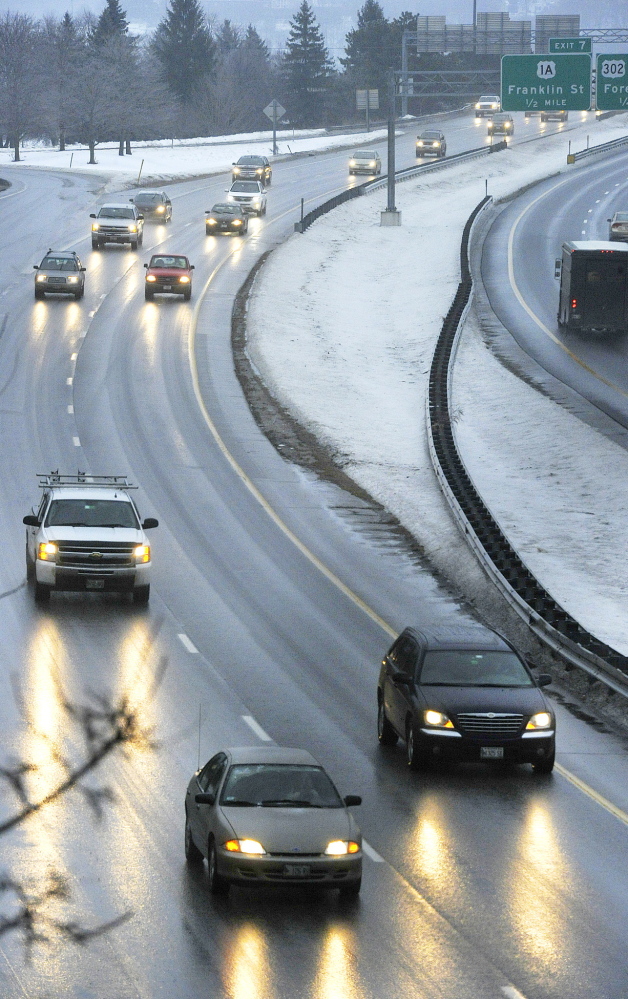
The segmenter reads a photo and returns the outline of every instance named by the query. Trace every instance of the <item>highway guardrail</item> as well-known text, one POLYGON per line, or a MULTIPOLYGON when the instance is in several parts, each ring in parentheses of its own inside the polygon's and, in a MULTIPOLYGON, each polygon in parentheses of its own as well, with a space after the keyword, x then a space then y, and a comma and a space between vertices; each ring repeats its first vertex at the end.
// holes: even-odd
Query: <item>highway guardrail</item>
POLYGON ((591 155, 598 154, 619 149, 628 145, 628 136, 609 141, 609 142, 592 146, 574 153, 567 154, 567 163, 572 164, 591 155))

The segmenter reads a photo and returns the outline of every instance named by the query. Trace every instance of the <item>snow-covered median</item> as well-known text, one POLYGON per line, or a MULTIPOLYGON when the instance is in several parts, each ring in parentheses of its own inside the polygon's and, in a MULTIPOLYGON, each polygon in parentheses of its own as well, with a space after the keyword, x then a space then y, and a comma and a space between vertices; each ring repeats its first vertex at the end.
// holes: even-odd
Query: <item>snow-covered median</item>
MULTIPOLYGON (((85 147, 70 146, 64 151, 36 144, 20 150, 21 160, 16 165, 13 161, 13 150, 0 148, 0 168, 9 178, 12 167, 31 167, 59 170, 79 170, 83 173, 89 172, 128 184, 137 183, 140 170, 142 183, 162 181, 219 173, 227 170, 243 154, 272 156, 272 133, 253 133, 248 136, 242 135, 213 138, 132 143, 133 152, 131 156, 119 156, 117 145, 96 146, 97 165, 88 166, 89 152, 85 147)), ((385 130, 354 134, 328 136, 322 129, 308 132, 278 133, 278 155, 285 155, 330 150, 345 146, 371 143, 386 136, 385 130)))
MULTIPOLYGON (((464 222, 487 188, 495 198, 503 197, 543 177, 565 170, 569 139, 574 149, 584 147, 588 133, 593 145, 626 135, 628 120, 623 116, 599 122, 585 121, 580 128, 404 183, 397 188, 397 206, 403 213, 402 228, 379 227, 379 211, 385 207, 386 190, 349 202, 317 221, 304 235, 295 235, 273 253, 255 284, 249 310, 248 331, 250 356, 273 394, 332 450, 347 473, 400 519, 420 542, 435 565, 468 592, 484 584, 480 570, 470 566, 466 544, 456 533, 433 474, 427 447, 425 421, 427 378, 434 345, 459 280, 459 247, 464 222)), ((624 547, 612 542, 624 535, 626 520, 624 497, 628 458, 625 452, 504 370, 476 335, 459 353, 456 382, 462 416, 457 430, 465 459, 497 520, 547 589, 588 629, 622 652, 628 653, 628 625, 620 611, 626 589, 624 547), (557 440, 549 458, 547 448, 529 446, 536 432, 557 440), (551 474, 561 467, 562 492, 551 474), (512 420, 514 396, 521 419, 512 420), (546 432, 553 421, 557 433, 546 432)))

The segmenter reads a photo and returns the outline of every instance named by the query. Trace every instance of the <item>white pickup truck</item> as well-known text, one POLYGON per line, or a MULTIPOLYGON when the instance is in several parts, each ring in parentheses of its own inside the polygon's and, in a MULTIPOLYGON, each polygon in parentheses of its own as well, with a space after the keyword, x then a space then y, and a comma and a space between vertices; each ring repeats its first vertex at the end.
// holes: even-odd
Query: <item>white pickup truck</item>
POLYGON ((112 591, 132 593, 135 604, 147 604, 150 593, 151 549, 144 532, 159 525, 155 518, 147 518, 142 522, 129 490, 134 488, 124 476, 65 475, 56 472, 38 475, 42 496, 38 508, 22 519, 26 527, 26 564, 27 580, 34 585, 34 597, 37 602, 48 602, 52 590, 108 592, 112 591))

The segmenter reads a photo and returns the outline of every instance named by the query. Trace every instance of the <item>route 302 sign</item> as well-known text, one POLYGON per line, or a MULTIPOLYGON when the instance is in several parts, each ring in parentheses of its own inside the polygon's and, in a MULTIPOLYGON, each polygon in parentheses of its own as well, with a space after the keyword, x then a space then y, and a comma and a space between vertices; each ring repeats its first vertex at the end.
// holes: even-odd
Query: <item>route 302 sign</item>
POLYGON ((599 110, 617 110, 628 109, 628 53, 597 54, 597 106, 599 110))
POLYGON ((501 103, 503 111, 550 110, 564 110, 568 111, 589 110, 591 105, 591 57, 587 54, 573 53, 567 54, 552 54, 549 58, 536 55, 508 55, 501 58, 501 103))

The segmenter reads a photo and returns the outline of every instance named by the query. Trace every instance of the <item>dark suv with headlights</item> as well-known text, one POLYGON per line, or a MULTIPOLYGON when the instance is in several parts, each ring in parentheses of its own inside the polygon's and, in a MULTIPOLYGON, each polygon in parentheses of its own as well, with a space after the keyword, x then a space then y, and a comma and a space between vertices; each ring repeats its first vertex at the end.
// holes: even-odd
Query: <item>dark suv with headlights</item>
POLYGON ((258 180, 266 187, 271 185, 272 177, 272 168, 270 162, 265 156, 255 155, 244 155, 239 158, 238 161, 232 164, 232 182, 238 180, 258 180))
POLYGON ((550 773, 554 766, 555 748, 555 717, 551 706, 540 689, 552 681, 546 673, 534 678, 528 666, 508 642, 490 629, 470 623, 433 629, 406 628, 389 650, 382 662, 378 684, 378 738, 381 745, 394 745, 400 737, 405 740, 407 765, 413 768, 442 759, 531 763, 536 773, 550 773))

